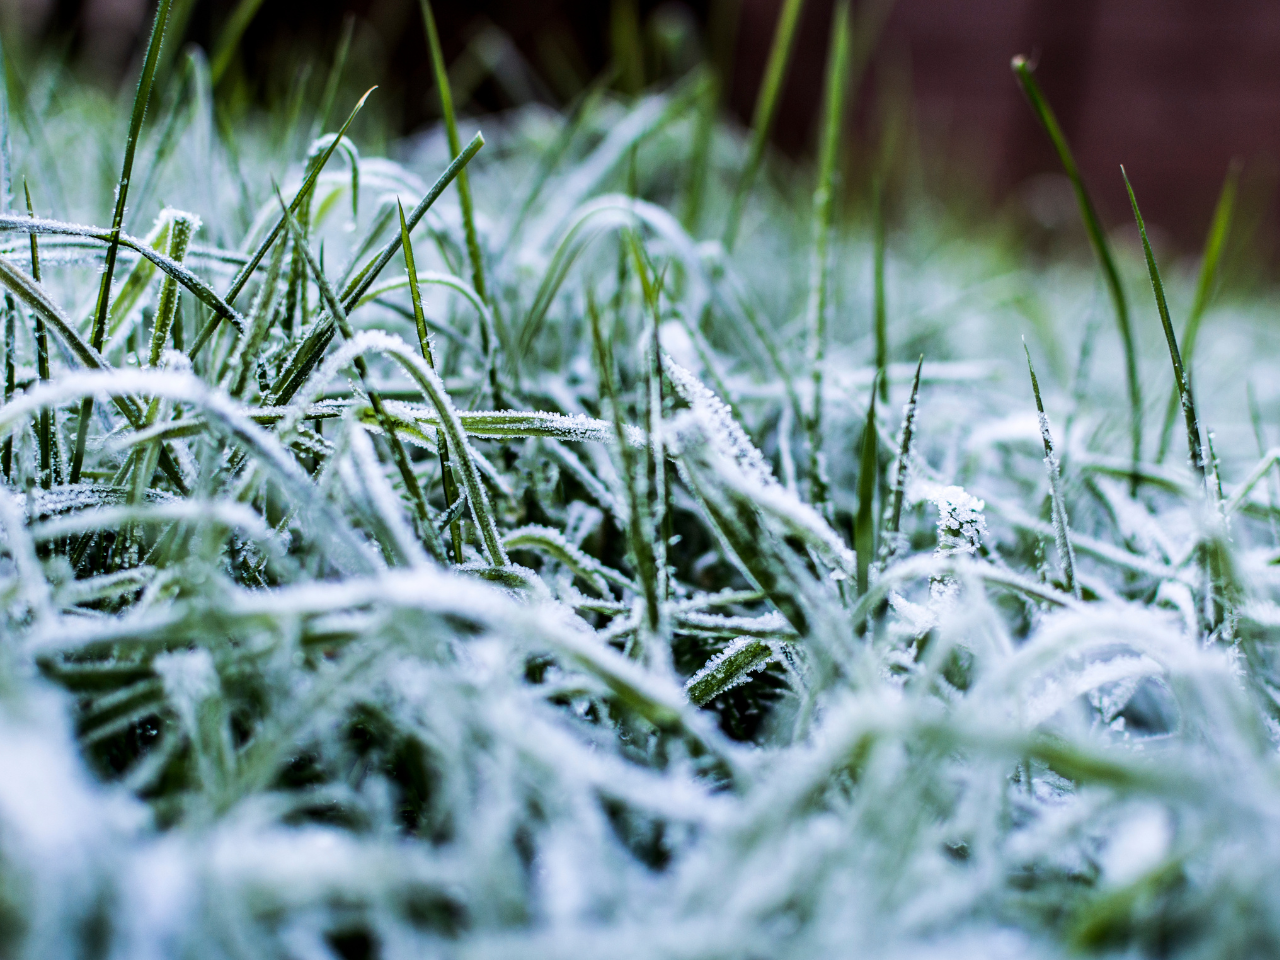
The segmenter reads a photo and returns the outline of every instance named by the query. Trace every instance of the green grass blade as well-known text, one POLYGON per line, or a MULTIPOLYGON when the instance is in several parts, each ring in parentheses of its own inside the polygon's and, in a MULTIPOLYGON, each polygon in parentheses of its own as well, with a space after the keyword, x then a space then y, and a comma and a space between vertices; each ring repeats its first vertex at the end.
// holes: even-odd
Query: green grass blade
POLYGON ((1061 487, 1060 465, 1054 449, 1048 420, 1044 408, 1038 381, 1024 337, 1023 344, 1034 394, 1045 455, 1045 463, 1049 478, 1055 542, 1066 590, 1074 595, 1078 601, 1083 597, 1075 573, 1075 557, 1071 541, 1065 502, 1061 487))
POLYGON ((1168 346, 1174 377, 1184 414, 1191 466, 1199 476, 1202 482, 1206 480, 1206 466, 1202 450, 1201 435, 1190 385, 1186 375, 1166 300, 1163 285, 1136 198, 1126 173, 1121 165, 1122 175, 1140 234, 1154 295, 1168 346))
POLYGON ((319 110, 313 128, 313 139, 323 133, 328 124, 333 107, 336 101, 343 73, 348 59, 356 22, 354 14, 348 14, 344 19, 343 26, 329 74, 327 78, 319 110))
POLYGON ((728 218, 722 240, 726 250, 732 251, 736 243, 744 207, 759 168, 772 127, 786 74, 794 38, 804 0, 785 0, 779 16, 768 61, 753 114, 751 139, 747 158, 734 193, 728 218))
POLYGON ((888 403, 887 353, 887 311, 885 281, 886 231, 884 188, 883 181, 877 177, 873 190, 873 315, 875 342, 875 363, 880 385, 880 400, 888 403))
MULTIPOLYGON (((461 146, 447 68, 445 64, 430 0, 420 0, 422 14, 451 155, 457 156, 461 151, 461 146)), ((483 258, 477 235, 472 198, 467 171, 463 169, 458 172, 457 183, 467 248, 472 270, 473 287, 483 300, 488 301, 483 258)))
MULTIPOLYGON (((171 5, 171 0, 160 0, 154 21, 146 55, 135 96, 129 125, 107 252, 98 295, 90 341, 95 350, 101 350, 109 309, 111 287, 125 212, 135 153, 149 99, 171 5)), ((70 469, 70 482, 74 484, 79 481, 93 406, 93 398, 86 398, 81 404, 76 442, 70 469)))
MULTIPOLYGON (((403 252, 411 297, 415 324, 423 357, 432 370, 436 369, 423 309, 415 259, 410 234, 401 204, 397 203, 403 252)), ((447 513, 453 508, 458 499, 458 493, 449 460, 448 444, 441 430, 438 443, 443 487, 447 513)), ((449 525, 455 563, 464 563, 461 523, 455 519, 449 525)))
POLYGON ((825 98, 817 182, 814 193, 812 214, 813 241, 808 304, 808 322, 813 399, 808 424, 810 501, 821 510, 827 499, 827 482, 822 447, 823 388, 830 264, 830 241, 834 177, 844 118, 845 94, 848 86, 849 66, 849 0, 842 0, 836 6, 832 21, 832 34, 828 54, 825 98))
POLYGON ((858 497, 854 531, 854 544, 857 560, 857 588, 859 597, 866 594, 869 588, 869 576, 872 558, 875 550, 874 501, 878 484, 878 436, 876 420, 876 400, 878 383, 873 383, 870 401, 862 439, 857 491, 858 497))
MULTIPOLYGON (((1197 336, 1204 314, 1216 291, 1221 258, 1233 223, 1240 170, 1239 163, 1233 163, 1229 169, 1220 194, 1204 249, 1193 303, 1182 338, 1182 351, 1185 365, 1191 366, 1197 336)), ((1158 462, 1163 462, 1180 398, 1176 387, 1171 393, 1161 434, 1158 462)))
POLYGON ((896 463, 893 484, 891 489, 892 501, 891 511, 885 531, 886 559, 891 559, 901 547, 899 540, 902 512, 909 473, 909 467, 920 380, 924 357, 922 353, 919 359, 915 373, 910 398, 904 414, 901 441, 896 463))
MULTIPOLYGON (((5 357, 4 382, 4 400, 6 405, 13 399, 16 383, 16 317, 17 309, 12 296, 6 291, 3 307, 5 357)), ((12 465, 13 439, 11 435, 5 438, 0 456, 0 467, 6 480, 12 480, 12 465)))
MULTIPOLYGON (((46 407, 40 411, 38 430, 41 485, 48 490, 53 484, 52 453, 53 409, 46 407)), ((50 377, 48 337, 43 320, 37 312, 32 314, 37 363, 37 376, 42 381, 48 381, 50 377)), ((31 258, 32 277, 38 284, 41 280, 40 260, 36 234, 32 233, 29 237, 31 258)), ((34 220, 34 209, 28 185, 24 177, 23 186, 28 215, 34 220)))
MULTIPOLYGON (((1142 405, 1136 349, 1131 328, 1128 303, 1118 269, 1104 230, 1062 130, 1051 108, 1033 77, 1032 68, 1024 56, 1016 56, 1012 62, 1013 71, 1037 118, 1049 137, 1066 174, 1071 182, 1089 239, 1101 267, 1114 310, 1125 355, 1126 373, 1130 405, 1132 460, 1135 465, 1141 461, 1142 427, 1142 405)), ((1136 485, 1136 478, 1130 483, 1136 485)))
MULTIPOLYGON (((178 310, 179 296, 178 284, 174 277, 166 275, 162 284, 161 292, 155 315, 148 362, 152 366, 158 365, 178 310)), ((185 257, 190 240, 197 226, 195 219, 187 215, 175 215, 171 223, 167 255, 174 263, 181 263, 185 257)))

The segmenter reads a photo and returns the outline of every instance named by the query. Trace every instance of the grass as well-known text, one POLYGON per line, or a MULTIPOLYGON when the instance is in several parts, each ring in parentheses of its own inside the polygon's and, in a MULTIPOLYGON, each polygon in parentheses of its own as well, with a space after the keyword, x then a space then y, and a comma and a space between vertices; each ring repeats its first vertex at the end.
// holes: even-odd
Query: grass
MULTIPOLYGON (((1153 247, 1134 199, 1140 246, 1106 233, 1070 163, 1086 223, 1079 259, 1034 260, 1011 228, 961 221, 888 163, 861 177, 861 151, 839 137, 871 20, 835 6, 817 165, 790 165, 765 151, 766 107, 750 132, 708 122, 725 68, 625 96, 597 82, 562 116, 534 106, 479 120, 452 105, 442 57, 434 53, 444 123, 380 157, 357 146, 366 103, 339 81, 351 27, 317 99, 301 83, 277 115, 243 112, 196 51, 129 109, 67 79, 34 72, 0 111, 7 186, 0 224, 6 384, 0 415, 0 953, 7 957, 792 956, 1266 956, 1279 949, 1277 595, 1275 296, 1222 289, 1237 175, 1229 176, 1198 274, 1153 247), (1185 430, 1190 459, 1134 460, 1185 430), (1175 390, 1186 416, 1166 427, 1164 398, 1175 390)), ((615 8, 628 89, 646 74, 635 6, 615 8)), ((787 5, 769 75, 780 85, 799 3, 787 5)))

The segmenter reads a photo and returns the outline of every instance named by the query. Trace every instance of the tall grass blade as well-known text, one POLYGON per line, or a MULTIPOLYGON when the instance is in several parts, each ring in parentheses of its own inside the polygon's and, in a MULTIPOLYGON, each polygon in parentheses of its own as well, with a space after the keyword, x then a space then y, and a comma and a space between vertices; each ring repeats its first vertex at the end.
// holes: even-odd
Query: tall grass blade
POLYGON ((211 78, 215 86, 219 83, 231 64, 242 37, 263 4, 263 0, 239 0, 218 35, 211 60, 211 78))
MULTIPOLYGON (((171 0, 159 0, 150 38, 134 101, 129 125, 108 246, 95 311, 90 341, 95 350, 101 350, 109 308, 111 287, 125 212, 135 153, 149 99, 171 6, 171 0)), ((81 405, 75 446, 70 469, 70 483, 79 482, 93 407, 92 397, 84 399, 81 405)))
POLYGON ((1024 338, 1023 344, 1036 403, 1040 428, 1045 454, 1045 464, 1049 479, 1055 542, 1066 590, 1074 595, 1078 601, 1082 598, 1081 588, 1075 576, 1075 556, 1071 540, 1065 501, 1062 490, 1060 465, 1054 449, 1048 418, 1045 412, 1038 382, 1024 338))
POLYGON ((896 462, 893 483, 891 489, 891 508, 884 535, 885 559, 890 560, 906 546, 901 541, 901 521, 906 489, 909 478, 909 471, 920 380, 924 357, 922 353, 919 359, 913 381, 910 398, 904 412, 900 446, 896 462))
POLYGON ((775 29, 772 45, 753 114, 751 139, 747 158, 736 186, 722 240, 725 249, 732 252, 737 240, 742 214, 759 168, 772 127, 788 67, 794 36, 805 0, 784 0, 775 29))
POLYGON ((843 129, 845 97, 849 74, 849 0, 840 0, 833 14, 827 64, 827 76, 817 182, 813 199, 813 242, 808 305, 808 321, 813 397, 808 424, 809 450, 810 500, 820 511, 827 500, 827 478, 822 446, 823 382, 827 332, 827 309, 829 296, 830 244, 834 176, 839 145, 843 129))
POLYGON ((888 362, 887 327, 887 310, 885 280, 886 238, 884 182, 877 176, 873 189, 873 314, 875 344, 875 363, 880 386, 880 398, 882 402, 888 403, 888 387, 887 366, 888 362))
POLYGON ((854 546, 857 558, 857 588, 859 596, 865 595, 870 587, 869 576, 875 549, 875 516, 874 503, 878 486, 878 437, 876 417, 876 406, 878 383, 874 381, 862 438, 857 490, 857 510, 854 526, 854 546))
MULTIPOLYGON (((451 155, 456 156, 462 151, 448 73, 438 35, 430 0, 420 0, 421 11, 424 24, 439 98, 451 155)), ((483 256, 476 229, 474 209, 468 175, 465 168, 458 171, 457 184, 467 249, 472 271, 472 285, 483 300, 488 301, 483 256)))
MULTIPOLYGON (((423 310, 416 265, 409 231, 402 206, 398 205, 401 237, 415 323, 423 358, 432 369, 436 369, 423 310)), ((450 463, 448 444, 443 431, 439 431, 438 445, 443 489, 446 507, 446 513, 453 509, 459 497, 450 463)), ((455 519, 449 524, 455 564, 464 562, 461 524, 455 519)))
MULTIPOLYGON (((1037 118, 1048 136, 1071 183, 1091 245, 1099 262, 1112 303, 1125 355, 1126 373, 1130 405, 1132 461, 1136 468, 1141 459, 1142 429, 1142 403, 1136 349, 1132 332, 1127 299, 1110 245, 1060 125, 1034 78, 1031 65, 1024 56, 1015 56, 1012 62, 1013 71, 1037 118)), ((1136 487, 1136 472, 1130 487, 1136 487)))
MULTIPOLYGON (((1220 264, 1233 221, 1241 164, 1233 162, 1229 169, 1218 200, 1202 257, 1194 301, 1185 327, 1181 345, 1185 366, 1191 366, 1197 336, 1204 315, 1217 289, 1220 264)), ((1163 462, 1171 434, 1176 411, 1180 404, 1180 393, 1176 387, 1171 393, 1162 429, 1157 462, 1163 462)))
POLYGON ((1184 414, 1191 467, 1198 475, 1202 483, 1207 483, 1206 465, 1203 453, 1201 435, 1190 384, 1186 375, 1168 308, 1160 275, 1133 190, 1123 166, 1120 167, 1122 175, 1140 234, 1153 291, 1168 346, 1175 382, 1184 414))
MULTIPOLYGON (((40 482, 45 489, 49 489, 54 483, 52 461, 53 409, 46 407, 40 411, 38 430, 40 457, 40 482)), ((48 338, 43 319, 37 312, 32 314, 37 366, 37 375, 40 381, 48 381, 50 377, 48 338)), ((37 283, 41 282, 40 260, 36 233, 29 234, 32 277, 37 283)), ((28 215, 34 220, 34 211, 28 184, 24 177, 23 186, 28 215)))
POLYGON ((348 14, 344 19, 342 29, 323 93, 319 110, 313 125, 312 139, 319 137, 327 126, 338 94, 343 74, 349 55, 356 23, 355 14, 348 14))

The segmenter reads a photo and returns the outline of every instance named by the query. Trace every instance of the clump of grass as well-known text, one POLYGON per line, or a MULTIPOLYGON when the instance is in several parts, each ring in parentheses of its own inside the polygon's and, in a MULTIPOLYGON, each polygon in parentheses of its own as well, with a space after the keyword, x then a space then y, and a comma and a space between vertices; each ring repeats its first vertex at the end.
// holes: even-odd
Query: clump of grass
MULTIPOLYGON (((836 191, 841 103, 863 49, 843 3, 835 11, 819 165, 803 191, 751 167, 770 163, 759 121, 750 139, 706 122, 710 74, 626 98, 597 83, 564 118, 516 110, 463 145, 438 43, 430 43, 445 122, 394 160, 360 151, 351 131, 363 104, 330 75, 318 104, 292 97, 282 133, 272 119, 240 114, 194 50, 182 79, 138 96, 127 129, 92 91, 65 86, 38 126, 2 127, 6 205, 25 175, 26 211, 0 210, 6 388, 0 415, 0 953, 6 956, 373 957, 443 955, 833 956, 1267 955, 1275 952, 1277 672, 1276 500, 1260 488, 1280 457, 1265 439, 1280 399, 1267 385, 1269 302, 1217 305, 1213 362, 1203 362, 1194 409, 1172 318, 1189 301, 1196 329, 1222 246, 1212 243, 1200 281, 1159 271, 1134 201, 1161 326, 1134 324, 1126 352, 1100 350, 1068 391, 1051 361, 1021 380, 1021 335, 1049 358, 1079 349, 1092 276, 1068 266, 1033 267, 908 191, 859 214, 865 182, 836 191), (1114 454, 1108 424, 1133 400, 1138 352, 1170 355, 1190 438, 1219 448, 1175 467, 1141 461, 1136 441, 1114 454), (122 141, 148 184, 134 208, 84 180, 81 156, 110 156, 113 184, 122 141)), ((1144 261, 1109 242, 1076 181, 1119 318, 1144 261)), ((785 29, 769 76, 781 83, 785 29)))

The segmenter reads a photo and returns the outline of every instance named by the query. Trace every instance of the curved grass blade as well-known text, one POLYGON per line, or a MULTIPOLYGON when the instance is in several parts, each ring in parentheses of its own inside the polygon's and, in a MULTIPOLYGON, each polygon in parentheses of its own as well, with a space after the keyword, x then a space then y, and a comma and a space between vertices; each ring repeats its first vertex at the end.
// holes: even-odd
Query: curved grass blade
MULTIPOLYGON (((1012 69, 1037 118, 1049 137, 1067 176, 1071 182, 1089 239, 1101 267, 1114 310, 1125 354, 1126 372, 1130 405, 1132 460, 1135 466, 1141 461, 1142 423, 1142 405, 1136 349, 1133 337, 1126 294, 1108 240, 1058 121, 1032 74, 1032 67, 1024 56, 1015 56, 1012 62, 1012 69)), ((1131 490, 1137 487, 1137 473, 1131 480, 1131 490)))
POLYGON ((902 431, 902 438, 896 463, 892 491, 892 500, 891 511, 884 531, 885 559, 891 559, 901 549, 900 536, 901 518, 909 472, 909 467, 921 372, 924 358, 922 353, 919 359, 915 373, 910 398, 905 410, 902 431))

